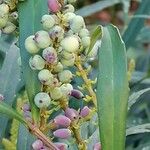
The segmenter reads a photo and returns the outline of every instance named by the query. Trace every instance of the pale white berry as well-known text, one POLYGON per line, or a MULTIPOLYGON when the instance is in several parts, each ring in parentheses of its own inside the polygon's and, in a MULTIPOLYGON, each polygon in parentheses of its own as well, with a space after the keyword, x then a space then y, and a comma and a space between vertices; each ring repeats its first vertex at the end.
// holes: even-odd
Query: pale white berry
POLYGON ((65 13, 64 16, 64 20, 68 23, 70 23, 76 15, 74 13, 68 12, 69 13, 65 13))
POLYGON ((62 91, 61 91, 60 87, 56 87, 50 91, 51 98, 54 100, 56 100, 60 99, 63 95, 62 91))
POLYGON ((62 71, 63 71, 63 66, 59 61, 58 64, 54 67, 53 71, 57 73, 58 73, 62 71))
POLYGON ((81 38, 88 36, 90 36, 90 34, 88 30, 89 29, 84 28, 80 30, 79 35, 81 38))
POLYGON ((0 5, 0 14, 8 14, 9 12, 9 6, 6 4, 4 3, 0 5))
POLYGON ((13 23, 9 22, 7 22, 6 25, 2 30, 3 33, 8 34, 9 34, 15 31, 16 27, 13 23))
POLYGON ((47 85, 48 85, 52 82, 53 78, 53 76, 51 72, 47 69, 45 69, 41 70, 38 74, 38 78, 42 84, 47 85))
POLYGON ((85 23, 83 17, 76 15, 78 16, 76 16, 71 20, 70 25, 71 30, 75 33, 78 33, 81 29, 85 27, 85 23))
POLYGON ((74 6, 70 4, 66 5, 65 4, 64 11, 62 12, 66 13, 71 12, 72 14, 75 10, 74 6))
POLYGON ((79 48, 79 43, 78 39, 74 36, 69 36, 65 38, 61 41, 61 45, 63 49, 64 50, 72 53, 77 51, 79 48))
POLYGON ((70 53, 66 51, 64 51, 61 53, 63 58, 68 60, 73 59, 75 58, 75 54, 74 53, 70 53))
POLYGON ((53 16, 51 15, 43 15, 41 21, 42 25, 45 30, 50 30, 55 24, 55 20, 53 16))
POLYGON ((71 84, 67 83, 67 84, 60 85, 62 86, 60 88, 63 94, 63 96, 68 97, 71 93, 72 89, 73 91, 73 86, 71 84))
POLYGON ((48 32, 41 30, 42 31, 38 31, 35 35, 34 39, 38 47, 42 49, 49 47, 48 46, 52 44, 52 42, 49 36, 48 32))
POLYGON ((73 75, 71 71, 67 70, 64 70, 58 74, 59 81, 63 83, 67 83, 71 82, 71 80, 73 77, 73 75))
POLYGON ((75 57, 69 60, 67 59, 63 59, 62 57, 61 62, 64 66, 65 67, 69 67, 74 66, 75 62, 75 57))
POLYGON ((29 59, 29 64, 31 68, 31 69, 36 70, 42 70, 44 68, 45 64, 45 62, 43 58, 39 55, 36 55, 32 57, 29 59))
POLYGON ((32 54, 38 53, 40 49, 41 48, 37 47, 36 42, 34 40, 34 36, 32 35, 28 37, 25 41, 25 47, 28 52, 32 54))
POLYGON ((91 42, 91 38, 88 36, 86 36, 81 39, 83 47, 87 48, 88 47, 89 47, 91 42))
POLYGON ((50 64, 55 64, 56 63, 58 58, 57 59, 57 54, 56 50, 52 47, 47 47, 49 48, 44 49, 42 55, 45 60, 50 64))
POLYGON ((50 97, 47 93, 41 92, 37 94, 34 99, 35 105, 39 108, 45 108, 49 106, 51 101, 51 98, 50 97))
POLYGON ((0 29, 4 28, 6 26, 8 19, 8 15, 6 14, 1 16, 1 13, 0 16, 0 29))

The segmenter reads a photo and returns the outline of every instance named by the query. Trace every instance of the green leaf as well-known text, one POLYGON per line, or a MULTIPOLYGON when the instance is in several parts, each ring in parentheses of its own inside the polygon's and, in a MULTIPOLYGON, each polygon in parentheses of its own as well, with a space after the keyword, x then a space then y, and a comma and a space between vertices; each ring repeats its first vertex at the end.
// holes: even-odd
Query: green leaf
POLYGON ((40 91, 41 85, 38 80, 37 77, 37 73, 30 69, 29 64, 29 58, 31 57, 26 50, 24 45, 25 39, 29 36, 42 29, 40 23, 42 15, 44 15, 47 11, 47 1, 45 0, 26 0, 28 1, 20 2, 18 6, 19 16, 19 30, 20 28, 19 44, 22 62, 22 68, 24 75, 25 82, 26 88, 28 95, 31 107, 32 114, 34 121, 38 122, 39 116, 39 111, 37 107, 35 105, 33 100, 35 95, 40 91))
POLYGON ((118 30, 115 26, 111 25, 102 28, 103 34, 102 39, 102 43, 101 47, 99 51, 99 72, 97 90, 97 97, 99 122, 100 134, 101 141, 103 149, 104 150, 124 150, 125 148, 125 139, 126 117, 127 111, 128 95, 129 88, 128 87, 127 72, 127 68, 126 51, 125 46, 122 40, 118 30))
POLYGON ((26 123, 24 119, 23 120, 23 116, 21 116, 18 112, 8 105, 3 102, 0 102, 0 113, 7 115, 9 118, 15 119, 22 123, 22 124, 26 125, 26 123))
POLYGON ((97 27, 93 33, 91 37, 91 43, 88 50, 87 55, 90 53, 98 39, 100 39, 102 37, 102 33, 101 26, 97 26, 97 27))
POLYGON ((149 92, 150 90, 150 88, 146 88, 146 89, 141 90, 132 94, 129 98, 128 105, 128 110, 130 110, 133 105, 137 102, 138 102, 140 97, 147 92, 149 92))
MULTIPOLYGON (((143 26, 144 26, 145 19, 143 18, 133 18, 129 24, 128 27, 125 32, 123 36, 123 39, 126 45, 127 50, 131 45, 132 47, 135 42, 135 40, 143 26)), ((135 14, 136 15, 145 15, 149 13, 149 11, 150 1, 148 0, 143 0, 140 5, 140 6, 135 14)))
POLYGON ((144 133, 150 133, 150 123, 145 124, 139 125, 132 127, 128 128, 126 131, 126 136, 137 134, 144 133))

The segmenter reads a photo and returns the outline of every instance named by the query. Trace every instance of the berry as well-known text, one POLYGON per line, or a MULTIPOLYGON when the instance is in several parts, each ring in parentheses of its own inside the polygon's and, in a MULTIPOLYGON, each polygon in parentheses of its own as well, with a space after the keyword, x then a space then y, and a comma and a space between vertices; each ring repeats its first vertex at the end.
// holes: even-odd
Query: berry
POLYGON ((45 64, 45 62, 43 58, 39 55, 36 55, 32 57, 29 59, 29 64, 31 68, 31 69, 36 70, 42 70, 44 68, 45 64))
POLYGON ((91 111, 86 105, 81 111, 80 114, 82 117, 85 117, 89 115, 91 111))
POLYGON ((38 150, 42 149, 44 145, 42 141, 40 140, 36 140, 32 145, 33 150, 38 150))
POLYGON ((67 108, 65 111, 65 116, 69 118, 71 120, 73 120, 77 118, 79 114, 76 110, 71 108, 67 108))
POLYGON ((62 71, 63 71, 63 66, 59 61, 56 66, 55 66, 53 71, 56 73, 58 73, 62 71))
POLYGON ((1 13, 0 16, 0 29, 4 28, 6 26, 8 19, 8 15, 6 14, 1 16, 1 13))
POLYGON ((58 138, 66 139, 70 137, 71 135, 71 131, 68 129, 64 129, 66 128, 62 129, 59 129, 54 132, 53 133, 54 136, 58 138))
POLYGON ((72 90, 73 90, 73 86, 71 84, 67 83, 67 84, 60 85, 62 86, 60 88, 63 94, 63 96, 67 97, 68 96, 70 95, 72 90))
POLYGON ((74 6, 70 4, 69 4, 64 7, 64 11, 62 12, 66 13, 71 12, 72 14, 75 10, 74 6))
POLYGON ((45 30, 50 30, 55 24, 55 20, 52 15, 45 15, 41 17, 43 18, 42 19, 41 22, 44 29, 45 30))
POLYGON ((78 0, 67 0, 68 3, 74 3, 78 0))
POLYGON ((51 44, 51 40, 49 36, 48 32, 41 30, 42 31, 38 31, 35 35, 34 39, 38 47, 42 49, 46 48, 51 44))
POLYGON ((9 6, 6 4, 4 3, 0 5, 0 14, 8 14, 9 12, 9 6))
POLYGON ((64 15, 64 19, 69 25, 70 23, 76 15, 74 13, 70 12, 66 13, 64 15))
POLYGON ((63 94, 60 88, 58 87, 56 87, 50 91, 51 98, 54 100, 56 100, 60 99, 63 95, 63 94))
POLYGON ((49 70, 45 69, 41 70, 38 74, 38 78, 42 84, 47 85, 48 85, 52 82, 53 78, 53 76, 49 70))
POLYGON ((51 101, 51 99, 47 93, 41 92, 39 93, 35 96, 34 101, 37 107, 40 108, 45 108, 49 106, 51 101))
POLYGON ((8 34, 9 34, 15 31, 16 27, 13 23, 9 22, 7 22, 6 25, 2 30, 3 33, 8 34))
POLYGON ((89 31, 87 30, 89 29, 84 28, 80 30, 79 35, 81 38, 85 37, 90 35, 89 31))
POLYGON ((70 53, 75 52, 79 49, 79 43, 78 39, 74 36, 70 36, 65 38, 61 41, 61 45, 64 50, 68 52, 72 52, 70 53))
POLYGON ((28 52, 32 54, 38 53, 39 49, 40 50, 37 46, 35 41, 34 40, 34 36, 32 35, 28 37, 25 41, 25 47, 28 52))
POLYGON ((0 101, 3 101, 4 99, 4 97, 1 93, 0 95, 0 101))
POLYGON ((89 47, 91 42, 91 38, 88 36, 86 36, 81 39, 83 47, 87 48, 88 47, 89 47))
POLYGON ((84 97, 83 93, 78 90, 72 89, 74 90, 72 90, 70 95, 78 99, 80 99, 84 97))
POLYGON ((59 0, 48 0, 48 5, 49 11, 53 13, 58 13, 56 12, 60 11, 61 7, 61 4, 57 1, 59 0))
POLYGON ((68 145, 64 143, 60 143, 56 142, 58 143, 54 143, 56 147, 60 150, 67 150, 68 146, 68 145))
POLYGON ((71 20, 70 25, 71 30, 75 33, 78 33, 81 29, 85 27, 85 23, 83 17, 79 16, 76 16, 71 20))
POLYGON ((71 71, 67 70, 64 70, 58 74, 59 81, 63 83, 67 83, 71 82, 71 80, 73 77, 73 75, 71 71))
POLYGON ((101 150, 101 144, 99 143, 97 143, 94 145, 94 149, 92 150, 101 150))
POLYGON ((74 66, 75 62, 75 57, 69 60, 61 58, 63 59, 61 59, 61 63, 66 67, 69 67, 74 66))
POLYGON ((61 53, 63 58, 68 60, 73 59, 75 58, 75 54, 74 53, 70 53, 66 51, 64 51, 61 53))
POLYGON ((71 120, 67 117, 63 115, 58 115, 60 116, 56 116, 54 119, 54 123, 58 126, 62 127, 66 127, 66 128, 70 126, 71 120))
POLYGON ((47 47, 49 48, 44 49, 42 55, 45 60, 50 64, 54 64, 57 63, 57 54, 56 50, 52 47, 47 47))

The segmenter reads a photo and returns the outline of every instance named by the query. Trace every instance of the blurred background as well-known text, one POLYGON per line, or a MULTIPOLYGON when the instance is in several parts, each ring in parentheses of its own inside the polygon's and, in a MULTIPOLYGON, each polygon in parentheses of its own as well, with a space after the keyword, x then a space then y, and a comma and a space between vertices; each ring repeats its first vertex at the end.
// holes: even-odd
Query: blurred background
MULTIPOLYGON (((150 0, 79 0, 76 4, 77 9, 76 13, 81 15, 85 17, 88 27, 91 31, 98 25, 106 25, 110 23, 116 25, 119 29, 121 33, 123 39, 126 45, 129 68, 129 70, 134 66, 130 83, 131 95, 135 92, 140 91, 143 89, 150 87, 150 0), (134 63, 135 60, 135 65, 134 63)), ((136 104, 129 110, 128 114, 127 127, 137 126, 139 129, 138 134, 127 136, 126 149, 129 150, 150 150, 150 132, 150 125, 147 123, 150 123, 150 92, 147 91, 146 93, 140 95, 136 104), (140 129, 140 125, 145 123, 148 125, 144 131, 140 129)), ((95 59, 90 62, 93 66, 95 68, 91 74, 91 77, 95 76, 97 72, 96 68, 97 62, 96 64, 97 59, 95 59)))

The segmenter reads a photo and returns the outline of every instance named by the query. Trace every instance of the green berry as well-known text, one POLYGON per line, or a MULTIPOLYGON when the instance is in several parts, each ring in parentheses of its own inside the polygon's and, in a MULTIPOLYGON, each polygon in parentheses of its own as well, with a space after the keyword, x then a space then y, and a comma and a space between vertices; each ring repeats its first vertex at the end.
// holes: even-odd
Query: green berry
POLYGON ((81 29, 85 27, 85 23, 83 17, 79 16, 76 16, 71 20, 70 25, 71 30, 75 33, 78 33, 81 29))
POLYGON ((51 98, 54 100, 56 100, 60 99, 63 95, 61 90, 60 87, 56 87, 50 91, 51 98))
POLYGON ((87 48, 88 47, 89 47, 91 42, 91 38, 88 36, 86 36, 81 39, 83 47, 87 48))
POLYGON ((43 58, 39 55, 36 55, 32 57, 29 59, 29 64, 31 68, 31 69, 36 70, 42 70, 44 68, 45 64, 45 62, 43 58))
POLYGON ((8 19, 8 15, 6 14, 1 16, 1 13, 0 16, 0 29, 4 28, 6 26, 8 19))
POLYGON ((63 66, 59 61, 58 64, 55 66, 53 71, 57 73, 61 72, 62 70, 63 72, 63 66))
POLYGON ((73 77, 73 75, 71 71, 67 70, 64 70, 58 74, 59 81, 63 83, 67 83, 71 82, 71 80, 73 77))
POLYGON ((74 53, 70 53, 66 51, 63 51, 61 54, 63 58, 69 60, 75 58, 75 54, 74 53))
POLYGON ((42 15, 42 20, 41 21, 42 25, 45 30, 50 30, 55 24, 55 20, 52 15, 44 15, 43 17, 42 15))
POLYGON ((13 23, 9 22, 7 22, 6 25, 2 30, 3 33, 8 34, 9 34, 15 31, 16 27, 13 23))
POLYGON ((69 67, 74 66, 75 62, 75 58, 69 59, 71 60, 63 59, 62 57, 61 62, 65 67, 69 67))
POLYGON ((38 31, 35 35, 34 39, 38 47, 42 49, 49 47, 50 44, 51 46, 52 42, 49 36, 48 32, 41 30, 42 31, 38 31))
POLYGON ((79 42, 77 37, 73 36, 69 36, 65 38, 61 41, 61 45, 63 49, 64 50, 71 53, 76 52, 78 49, 79 51, 79 42))
POLYGON ((25 41, 25 47, 27 51, 31 54, 33 54, 38 53, 40 49, 39 48, 38 46, 37 48, 36 42, 34 40, 34 36, 32 35, 28 37, 25 41))
POLYGON ((38 78, 42 84, 47 85, 48 85, 52 82, 53 78, 53 76, 49 70, 45 69, 41 70, 38 74, 38 78))
POLYGON ((37 94, 34 99, 35 105, 39 108, 45 108, 49 106, 51 101, 51 98, 50 97, 47 93, 41 92, 37 94))
POLYGON ((80 30, 79 35, 81 38, 85 37, 90 35, 89 31, 87 30, 89 29, 84 28, 80 30))

